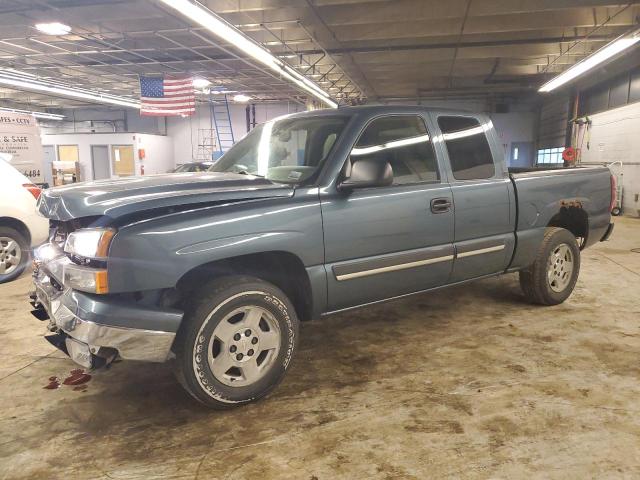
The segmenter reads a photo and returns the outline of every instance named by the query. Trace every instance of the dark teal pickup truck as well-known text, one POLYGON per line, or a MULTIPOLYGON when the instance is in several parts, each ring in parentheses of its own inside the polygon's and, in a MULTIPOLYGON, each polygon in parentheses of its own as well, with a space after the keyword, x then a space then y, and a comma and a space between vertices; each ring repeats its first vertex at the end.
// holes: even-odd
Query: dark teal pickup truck
POLYGON ((265 123, 248 134, 206 172, 124 178, 73 185, 43 191, 38 210, 51 221, 50 241, 36 250, 35 289, 31 300, 36 318, 49 321, 50 340, 79 364, 94 369, 116 358, 156 362, 173 361, 178 379, 194 397, 206 405, 222 408, 246 403, 264 396, 283 378, 297 347, 299 322, 362 306, 517 270, 526 299, 542 305, 561 304, 571 293, 579 276, 580 250, 607 238, 612 230, 610 212, 615 200, 611 175, 607 168, 508 171, 492 122, 484 115, 417 107, 367 106, 294 114, 265 123))

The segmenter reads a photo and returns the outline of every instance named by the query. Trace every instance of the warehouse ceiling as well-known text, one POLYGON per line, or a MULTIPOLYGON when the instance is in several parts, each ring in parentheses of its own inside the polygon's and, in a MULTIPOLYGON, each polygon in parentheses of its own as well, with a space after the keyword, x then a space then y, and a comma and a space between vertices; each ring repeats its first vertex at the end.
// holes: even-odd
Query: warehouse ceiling
MULTIPOLYGON (((513 95, 533 90, 545 80, 636 25, 640 2, 622 3, 602 0, 210 0, 201 2, 266 47, 343 103, 362 100, 381 101, 492 95, 513 95)), ((209 79, 216 86, 251 96, 258 101, 304 101, 305 95, 290 83, 261 68, 234 49, 154 0, 0 0, 0 69, 10 68, 45 78, 116 95, 138 96, 138 75, 189 73, 209 79), (36 23, 58 21, 71 26, 71 35, 46 36, 33 28, 36 23)), ((0 88, 0 103, 6 106, 71 107, 82 105, 79 101, 0 88)))

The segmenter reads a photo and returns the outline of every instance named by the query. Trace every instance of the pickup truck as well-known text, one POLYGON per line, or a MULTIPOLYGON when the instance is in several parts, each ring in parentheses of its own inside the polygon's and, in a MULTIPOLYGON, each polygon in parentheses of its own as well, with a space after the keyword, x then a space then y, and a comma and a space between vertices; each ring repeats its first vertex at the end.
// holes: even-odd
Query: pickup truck
POLYGON ((172 362, 179 381, 192 396, 209 407, 226 408, 260 399, 276 386, 287 371, 298 344, 299 322, 412 294, 511 272, 519 272, 524 298, 541 305, 557 305, 569 297, 578 279, 581 249, 608 238, 612 230, 610 211, 615 201, 611 173, 604 167, 508 172, 502 149, 489 117, 465 112, 398 106, 363 106, 301 113, 274 119, 252 130, 207 171, 99 181, 45 190, 39 199, 39 212, 50 219, 51 239, 35 251, 35 290, 31 298, 35 317, 49 321, 49 340, 85 368, 97 368, 118 357, 129 361, 172 362))

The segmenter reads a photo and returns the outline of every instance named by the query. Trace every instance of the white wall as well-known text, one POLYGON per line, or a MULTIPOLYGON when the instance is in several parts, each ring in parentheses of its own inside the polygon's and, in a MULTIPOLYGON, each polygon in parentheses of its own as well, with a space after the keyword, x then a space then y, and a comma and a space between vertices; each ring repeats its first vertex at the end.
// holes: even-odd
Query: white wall
MULTIPOLYGON (((195 115, 186 118, 174 117, 167 118, 167 135, 173 139, 175 160, 176 164, 186 163, 195 160, 205 160, 198 157, 198 144, 202 142, 201 137, 203 133, 198 130, 205 130, 213 128, 211 124, 210 111, 208 105, 198 105, 195 115)), ((305 110, 304 106, 291 102, 292 103, 262 104, 256 104, 256 123, 259 124, 276 117, 287 114, 305 110)), ((233 131, 236 141, 246 135, 246 104, 231 104, 230 113, 233 131)))
POLYGON ((73 134, 42 134, 42 145, 78 145, 81 181, 91 180, 93 176, 91 161, 91 145, 133 145, 136 162, 136 174, 141 174, 141 165, 144 165, 145 175, 160 173, 165 173, 175 167, 173 139, 167 136, 133 133, 77 133, 73 134), (139 149, 145 149, 145 158, 141 161, 137 155, 139 149))
POLYGON ((612 167, 614 172, 623 174, 623 208, 626 214, 640 216, 640 103, 636 103, 590 116, 592 123, 588 148, 584 141, 581 158, 582 165, 595 164, 607 164, 619 161, 623 162, 623 166, 612 167))
POLYGON ((144 164, 145 175, 166 173, 176 167, 174 152, 174 143, 173 139, 167 136, 144 134, 137 134, 136 138, 138 142, 138 149, 144 149, 146 157, 142 160, 137 159, 137 171, 140 172, 140 165, 144 164))

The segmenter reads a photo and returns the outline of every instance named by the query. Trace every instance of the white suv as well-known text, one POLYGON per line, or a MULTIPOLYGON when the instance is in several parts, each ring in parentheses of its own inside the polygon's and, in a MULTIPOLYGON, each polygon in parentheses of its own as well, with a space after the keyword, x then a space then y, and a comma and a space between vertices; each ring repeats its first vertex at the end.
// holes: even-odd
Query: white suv
POLYGON ((36 204, 41 190, 11 165, 0 158, 0 283, 8 282, 18 277, 28 265, 31 247, 43 243, 48 237, 48 220, 36 213, 36 204))

